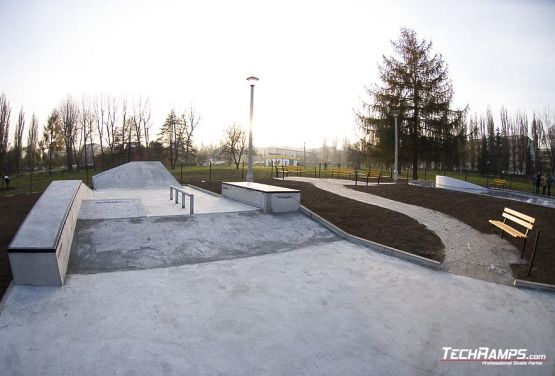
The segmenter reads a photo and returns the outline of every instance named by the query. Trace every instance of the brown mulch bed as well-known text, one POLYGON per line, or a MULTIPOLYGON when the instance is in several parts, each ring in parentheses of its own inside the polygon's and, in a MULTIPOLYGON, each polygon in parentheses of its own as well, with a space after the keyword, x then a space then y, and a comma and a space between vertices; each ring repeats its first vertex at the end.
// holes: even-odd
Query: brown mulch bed
MULTIPOLYGON (((555 209, 512 200, 433 188, 420 187, 404 184, 393 185, 365 186, 349 187, 354 189, 405 203, 424 207, 444 213, 458 219, 481 232, 499 234, 495 227, 489 224, 488 219, 502 219, 501 215, 505 207, 510 208, 536 218, 536 222, 527 242, 525 256, 530 259, 536 235, 536 229, 542 229, 531 275, 527 277, 528 265, 511 265, 514 273, 517 278, 546 283, 555 284, 555 209)), ((508 235, 506 238, 514 243, 519 250, 522 246, 522 240, 516 240, 508 235)))
POLYGON ((0 299, 8 286, 12 278, 7 252, 8 246, 23 220, 41 194, 26 194, 9 197, 0 197, 0 299))
MULTIPOLYGON (((403 214, 376 206, 366 204, 350 199, 316 188, 312 184, 285 180, 263 179, 256 182, 275 185, 301 190, 301 204, 350 234, 424 257, 442 262, 445 257, 444 246, 439 237, 415 220, 403 214), (400 229, 395 232, 391 229, 400 229)), ((221 182, 212 182, 190 181, 188 183, 221 194, 221 182)))

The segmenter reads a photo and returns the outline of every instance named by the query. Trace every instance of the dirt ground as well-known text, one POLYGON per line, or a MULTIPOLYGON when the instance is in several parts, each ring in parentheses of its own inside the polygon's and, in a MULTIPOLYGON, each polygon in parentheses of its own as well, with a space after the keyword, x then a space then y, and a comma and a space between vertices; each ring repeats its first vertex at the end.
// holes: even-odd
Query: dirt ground
MULTIPOLYGON (((256 181, 260 183, 278 185, 301 190, 301 204, 347 232, 356 236, 441 262, 445 259, 444 247, 439 237, 412 218, 397 212, 342 197, 317 188, 311 184, 285 180, 265 179, 256 181), (392 228, 400 228, 404 231, 391 231, 392 228)), ((213 191, 221 194, 221 182, 209 182, 192 181, 188 183, 213 191)))
POLYGON ((12 278, 7 252, 7 248, 13 237, 29 211, 40 196, 40 194, 25 194, 9 197, 0 197, 0 298, 8 286, 12 278))
MULTIPOLYGON (((501 215, 505 207, 510 208, 536 218, 534 229, 530 232, 526 247, 525 258, 530 259, 536 235, 537 229, 541 229, 540 236, 531 275, 527 278, 528 266, 512 265, 513 273, 519 278, 540 282, 555 284, 555 209, 504 199, 467 193, 431 188, 413 186, 404 184, 396 185, 364 186, 350 187, 355 189, 405 203, 424 207, 444 213, 458 219, 481 232, 500 234, 498 230, 487 221, 491 219, 502 219, 501 215)), ((520 250, 522 246, 522 240, 516 240, 510 236, 506 238, 513 242, 520 250)))

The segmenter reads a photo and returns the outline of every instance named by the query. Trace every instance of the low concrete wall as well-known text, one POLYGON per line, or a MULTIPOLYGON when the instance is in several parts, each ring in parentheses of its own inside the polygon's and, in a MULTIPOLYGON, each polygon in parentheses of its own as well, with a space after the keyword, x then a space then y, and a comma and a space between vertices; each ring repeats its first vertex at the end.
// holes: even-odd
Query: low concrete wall
POLYGON ((226 182, 222 184, 222 195, 227 198, 248 204, 260 208, 266 213, 274 213, 295 212, 299 210, 300 204, 300 191, 292 189, 256 183, 236 182, 226 182))
POLYGON ((91 197, 91 190, 79 180, 69 180, 65 181, 55 181, 51 183, 32 209, 17 232, 8 249, 10 263, 15 284, 20 284, 40 286, 61 286, 64 282, 76 223, 81 205, 82 200, 91 197))

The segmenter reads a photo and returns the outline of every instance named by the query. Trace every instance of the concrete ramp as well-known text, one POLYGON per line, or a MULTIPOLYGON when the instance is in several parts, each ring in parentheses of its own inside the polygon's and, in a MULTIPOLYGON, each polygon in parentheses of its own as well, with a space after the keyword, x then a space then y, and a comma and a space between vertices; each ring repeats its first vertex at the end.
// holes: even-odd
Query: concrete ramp
POLYGON ((166 188, 170 185, 180 185, 179 183, 161 163, 157 161, 155 162, 130 162, 125 164, 93 176, 92 179, 94 189, 119 189, 123 188, 130 189, 161 188, 166 188))

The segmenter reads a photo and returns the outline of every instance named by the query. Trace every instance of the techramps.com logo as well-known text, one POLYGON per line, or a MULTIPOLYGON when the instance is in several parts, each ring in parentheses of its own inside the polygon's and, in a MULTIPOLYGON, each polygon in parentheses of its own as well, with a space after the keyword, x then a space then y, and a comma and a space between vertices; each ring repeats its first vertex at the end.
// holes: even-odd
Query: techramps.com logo
POLYGON ((470 348, 461 348, 443 347, 443 354, 441 361, 450 362, 477 362, 487 366, 501 366, 505 365, 514 366, 541 366, 546 362, 547 358, 545 354, 529 354, 527 349, 523 348, 513 348, 499 349, 486 347, 470 348))

